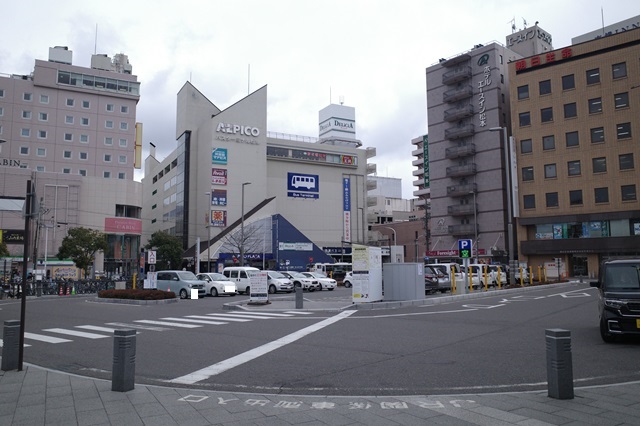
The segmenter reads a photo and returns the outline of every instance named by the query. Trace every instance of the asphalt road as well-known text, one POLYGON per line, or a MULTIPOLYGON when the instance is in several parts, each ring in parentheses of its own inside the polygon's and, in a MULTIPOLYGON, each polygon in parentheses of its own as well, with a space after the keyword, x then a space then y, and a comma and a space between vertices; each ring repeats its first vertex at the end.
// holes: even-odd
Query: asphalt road
MULTIPOLYGON (((113 358, 113 335, 109 328, 137 328, 136 383, 193 387, 213 390, 328 395, 408 395, 476 393, 547 389, 545 329, 558 328, 571 330, 574 378, 580 386, 640 380, 640 342, 633 338, 613 345, 601 342, 597 326, 596 292, 585 284, 573 284, 560 287, 539 287, 522 294, 488 296, 479 299, 455 301, 451 303, 398 309, 311 313, 287 312, 256 314, 223 310, 222 303, 241 300, 244 296, 186 300, 167 305, 143 306, 97 303, 94 297, 53 297, 27 300, 26 330, 31 338, 25 338, 24 362, 82 375, 110 380, 113 358), (37 339, 54 337, 68 340, 57 343, 37 339), (81 336, 66 334, 70 331, 93 334, 81 336)), ((350 289, 339 288, 332 292, 305 293, 306 299, 350 301, 350 289)), ((20 301, 0 301, 0 320, 20 319, 20 301)))

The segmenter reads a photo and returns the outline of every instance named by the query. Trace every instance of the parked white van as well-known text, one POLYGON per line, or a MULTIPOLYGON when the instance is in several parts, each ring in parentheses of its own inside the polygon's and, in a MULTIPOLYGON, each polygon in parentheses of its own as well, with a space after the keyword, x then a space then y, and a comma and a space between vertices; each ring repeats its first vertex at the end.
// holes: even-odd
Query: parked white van
POLYGON ((250 295, 251 285, 250 277, 249 273, 258 272, 260 269, 253 267, 239 266, 241 267, 225 267, 222 272, 228 279, 236 284, 237 289, 240 294, 250 295))

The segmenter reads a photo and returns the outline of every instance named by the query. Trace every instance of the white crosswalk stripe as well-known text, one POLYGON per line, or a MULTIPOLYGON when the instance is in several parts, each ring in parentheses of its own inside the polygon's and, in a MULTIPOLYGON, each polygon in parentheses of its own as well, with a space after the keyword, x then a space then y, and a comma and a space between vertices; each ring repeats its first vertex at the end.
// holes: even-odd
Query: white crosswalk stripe
MULTIPOLYGON (((260 319, 272 319, 276 318, 275 316, 266 314, 256 314, 250 313, 252 314, 244 313, 231 313, 229 314, 225 314, 225 316, 228 316, 234 318, 239 318, 260 319)), ((289 317, 292 315, 282 315, 285 317, 289 317)))
POLYGON ((229 315, 246 315, 260 317, 258 316, 279 317, 288 317, 292 316, 291 314, 281 313, 270 312, 248 311, 244 311, 240 312, 237 312, 229 313, 229 315))
POLYGON ((185 318, 189 318, 203 319, 214 320, 218 320, 228 322, 249 322, 252 320, 250 319, 245 319, 239 318, 227 317, 217 314, 207 314, 206 316, 194 315, 190 315, 185 318))
MULTIPOLYGON (((0 348, 4 347, 3 346, 3 341, 4 340, 0 339, 0 348)), ((28 347, 32 345, 26 344, 24 344, 23 347, 28 347)))
POLYGON ((60 328, 53 328, 51 329, 43 329, 42 331, 54 333, 67 335, 86 338, 91 339, 97 339, 110 337, 102 334, 91 333, 73 330, 64 329, 60 328))
POLYGON ((313 313, 314 312, 304 311, 285 311, 284 313, 295 315, 312 315, 313 313))
POLYGON ((182 324, 170 322, 163 321, 147 320, 137 320, 133 322, 148 324, 161 325, 173 327, 190 328, 196 328, 201 327, 201 325, 189 324, 182 324))
POLYGON ((25 332, 24 335, 25 338, 28 339, 51 343, 57 344, 58 343, 71 342, 72 340, 43 335, 32 333, 25 332))
MULTIPOLYGON (((105 332, 113 334, 116 329, 117 331, 117 328, 113 328, 97 326, 89 325, 82 325, 78 326, 74 326, 75 328, 79 328, 88 330, 99 331, 105 332)), ((138 330, 137 334, 141 333, 138 330)))
POLYGON ((117 327, 120 329, 134 328, 135 329, 154 331, 163 331, 170 330, 167 328, 160 327, 146 326, 141 324, 137 324, 123 323, 114 322, 112 323, 107 323, 104 325, 108 325, 112 326, 117 327))
POLYGON ((209 321, 200 319, 184 318, 167 317, 165 318, 161 318, 161 320, 171 321, 188 322, 201 324, 218 325, 223 325, 228 323, 217 321, 212 321, 214 320, 209 321))

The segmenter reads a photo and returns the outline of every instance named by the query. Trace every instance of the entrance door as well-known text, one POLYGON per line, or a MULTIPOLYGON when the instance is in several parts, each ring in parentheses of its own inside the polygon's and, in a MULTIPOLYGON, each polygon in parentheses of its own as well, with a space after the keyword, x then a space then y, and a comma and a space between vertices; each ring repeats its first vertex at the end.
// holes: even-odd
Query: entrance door
POLYGON ((574 255, 572 258, 572 276, 576 277, 581 276, 588 276, 588 264, 587 257, 585 256, 574 255))

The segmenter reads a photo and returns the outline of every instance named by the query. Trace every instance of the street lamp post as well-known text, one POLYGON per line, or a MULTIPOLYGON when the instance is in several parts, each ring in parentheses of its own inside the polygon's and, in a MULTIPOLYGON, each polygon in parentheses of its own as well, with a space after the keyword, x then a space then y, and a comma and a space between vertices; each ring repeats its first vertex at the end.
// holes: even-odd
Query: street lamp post
POLYGON ((242 184, 242 191, 241 198, 242 196, 241 207, 241 231, 240 252, 240 266, 244 266, 244 210, 244 200, 245 186, 251 184, 251 182, 245 182, 243 183, 242 184))
MULTIPOLYGON (((393 233, 393 247, 397 246, 397 236, 396 231, 394 228, 390 227, 384 227, 382 228, 390 229, 393 233)), ((393 263, 397 263, 397 256, 395 252, 395 250, 390 247, 390 251, 391 261, 393 263)))
POLYGON ((205 192, 208 200, 206 204, 207 206, 207 223, 208 235, 207 256, 207 260, 208 258, 207 265, 208 265, 207 272, 211 272, 211 254, 210 249, 212 236, 211 238, 211 192, 205 192))
POLYGON ((509 142, 507 134, 507 126, 501 127, 493 127, 488 130, 493 131, 502 131, 504 144, 504 155, 505 167, 507 202, 507 216, 508 221, 507 232, 509 256, 509 281, 511 284, 515 283, 514 247, 513 229, 512 220, 512 193, 510 163, 509 142))
POLYGON ((475 189, 469 193, 473 194, 474 216, 474 240, 476 248, 476 254, 475 259, 477 264, 478 262, 479 253, 478 238, 478 232, 477 211, 476 191, 475 189))

